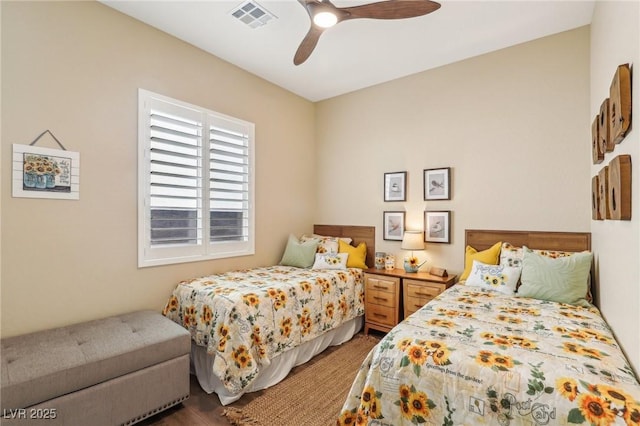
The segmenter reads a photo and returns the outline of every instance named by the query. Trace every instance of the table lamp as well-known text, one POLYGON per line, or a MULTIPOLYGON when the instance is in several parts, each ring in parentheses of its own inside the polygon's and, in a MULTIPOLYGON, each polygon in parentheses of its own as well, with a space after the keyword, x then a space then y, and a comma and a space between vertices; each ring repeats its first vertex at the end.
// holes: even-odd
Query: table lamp
POLYGON ((413 250, 424 250, 425 246, 423 238, 423 231, 405 231, 404 234, 401 246, 401 249, 411 251, 411 256, 404 259, 404 268, 406 272, 410 272, 415 273, 426 261, 419 263, 418 258, 413 255, 413 250))

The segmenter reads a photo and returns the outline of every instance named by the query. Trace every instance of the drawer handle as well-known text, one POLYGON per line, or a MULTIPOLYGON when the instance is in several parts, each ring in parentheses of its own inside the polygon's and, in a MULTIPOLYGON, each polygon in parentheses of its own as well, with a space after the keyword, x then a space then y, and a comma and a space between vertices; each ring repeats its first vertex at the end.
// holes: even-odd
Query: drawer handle
POLYGON ((421 308, 423 305, 414 304, 414 307, 419 308, 421 308))
POLYGON ((377 313, 372 314, 377 317, 379 317, 386 318, 387 316, 383 314, 377 313))
POLYGON ((373 299, 378 300, 384 301, 388 301, 388 299, 383 297, 373 296, 373 299))
POLYGON ((428 293, 416 292, 415 294, 419 296, 432 296, 432 293, 428 293))
POLYGON ((387 290, 387 287, 378 285, 373 285, 374 288, 378 289, 387 290))

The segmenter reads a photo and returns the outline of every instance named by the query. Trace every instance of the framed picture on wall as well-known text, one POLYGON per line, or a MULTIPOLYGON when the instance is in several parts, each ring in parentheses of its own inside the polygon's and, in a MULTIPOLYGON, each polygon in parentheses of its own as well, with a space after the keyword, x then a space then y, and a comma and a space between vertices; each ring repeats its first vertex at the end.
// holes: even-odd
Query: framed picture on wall
POLYGON ((450 183, 450 167, 434 169, 424 169, 424 200, 451 200, 450 183))
POLYGON ((393 240, 402 241, 404 235, 405 221, 405 211, 384 211, 383 214, 383 240, 393 240))
POLYGON ((402 172, 384 173, 384 201, 406 201, 406 183, 407 171, 402 172))
POLYGON ((30 145, 13 144, 13 197, 79 200, 79 179, 80 153, 60 149, 42 148, 30 145))
POLYGON ((451 211, 425 211, 424 221, 425 237, 425 242, 438 243, 450 243, 450 237, 451 233, 450 226, 451 211))

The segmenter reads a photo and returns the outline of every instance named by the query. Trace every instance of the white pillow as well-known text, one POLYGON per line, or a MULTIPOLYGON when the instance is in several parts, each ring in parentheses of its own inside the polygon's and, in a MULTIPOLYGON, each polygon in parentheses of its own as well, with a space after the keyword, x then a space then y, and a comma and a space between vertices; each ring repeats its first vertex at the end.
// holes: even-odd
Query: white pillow
POLYGON ((500 259, 499 264, 504 266, 517 267, 522 267, 523 253, 522 247, 516 247, 507 242, 503 242, 500 253, 500 259))
POLYGON ((312 234, 312 237, 319 239, 324 238, 333 238, 341 240, 347 243, 347 244, 351 244, 353 240, 351 238, 347 237, 329 237, 316 234, 312 234))
POLYGON ((315 257, 315 261, 311 269, 346 269, 346 265, 348 257, 348 253, 316 253, 315 257))
POLYGON ((494 290, 509 295, 515 294, 516 287, 521 274, 522 269, 518 267, 513 267, 502 265, 487 265, 474 259, 471 272, 465 283, 468 286, 475 286, 494 290))
POLYGON ((301 242, 304 242, 312 240, 317 240, 319 243, 317 249, 317 253, 323 254, 324 253, 337 253, 339 245, 338 242, 338 238, 332 237, 322 236, 314 234, 310 236, 308 235, 303 235, 300 239, 301 242))

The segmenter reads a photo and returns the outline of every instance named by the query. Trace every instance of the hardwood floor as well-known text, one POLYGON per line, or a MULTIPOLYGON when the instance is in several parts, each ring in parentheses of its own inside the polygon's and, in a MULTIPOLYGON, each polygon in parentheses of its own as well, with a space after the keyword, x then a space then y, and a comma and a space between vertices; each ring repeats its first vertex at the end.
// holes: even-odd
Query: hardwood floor
POLYGON ((190 388, 191 390, 191 396, 186 401, 143 421, 137 424, 147 426, 154 425, 161 426, 185 425, 202 426, 229 426, 227 419, 222 415, 223 407, 215 394, 209 395, 203 391, 198 383, 198 379, 192 375, 190 388))

